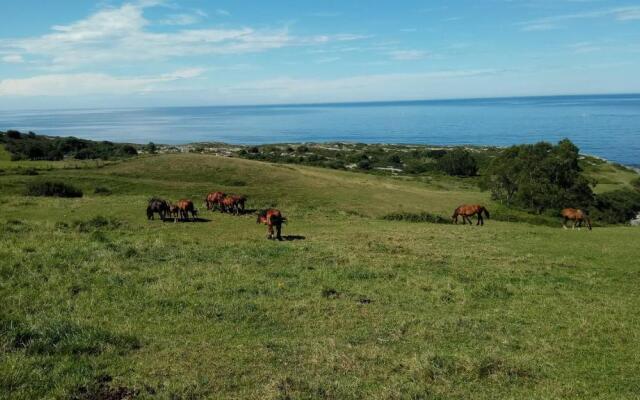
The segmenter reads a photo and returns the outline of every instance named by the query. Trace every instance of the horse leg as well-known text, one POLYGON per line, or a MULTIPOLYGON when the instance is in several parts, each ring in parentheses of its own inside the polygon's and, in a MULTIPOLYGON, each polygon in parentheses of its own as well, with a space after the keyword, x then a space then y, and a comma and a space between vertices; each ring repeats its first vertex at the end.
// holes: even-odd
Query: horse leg
POLYGON ((567 221, 568 221, 567 217, 564 217, 564 219, 562 225, 563 229, 566 229, 564 230, 568 229, 566 225, 567 221))
POLYGON ((281 225, 279 222, 276 226, 276 238, 280 241, 282 241, 281 232, 281 225))
POLYGON ((483 219, 480 213, 477 214, 478 218, 477 225, 483 225, 483 219))
POLYGON ((267 237, 270 241, 273 237, 273 226, 270 224, 268 224, 268 233, 267 237))

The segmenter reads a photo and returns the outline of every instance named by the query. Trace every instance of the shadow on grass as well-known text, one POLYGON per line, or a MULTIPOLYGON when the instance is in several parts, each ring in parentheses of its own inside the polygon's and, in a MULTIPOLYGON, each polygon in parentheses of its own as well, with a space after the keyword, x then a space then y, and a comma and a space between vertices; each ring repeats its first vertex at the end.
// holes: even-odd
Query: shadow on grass
POLYGON ((297 235, 286 235, 282 236, 282 241, 290 241, 305 240, 306 238, 305 236, 297 235))
POLYGON ((193 223, 191 222, 204 223, 205 223, 213 221, 210 219, 197 217, 193 219, 182 219, 166 218, 161 222, 170 223, 176 222, 183 223, 193 223))

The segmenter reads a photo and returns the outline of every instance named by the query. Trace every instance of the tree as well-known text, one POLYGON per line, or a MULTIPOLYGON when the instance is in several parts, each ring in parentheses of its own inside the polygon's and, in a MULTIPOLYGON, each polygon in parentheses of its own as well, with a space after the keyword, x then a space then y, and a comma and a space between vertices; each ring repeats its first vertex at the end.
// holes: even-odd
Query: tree
POLYGON ((493 199, 540 213, 546 209, 569 207, 588 207, 594 199, 589 180, 583 176, 578 162, 579 156, 579 149, 566 138, 555 146, 545 142, 541 142, 533 145, 513 146, 502 151, 489 165, 481 186, 485 189, 490 190, 493 199))
POLYGON ((449 175, 458 176, 476 176, 478 169, 477 162, 471 153, 466 150, 457 148, 448 152, 438 159, 436 163, 437 168, 449 175))
POLYGON ((157 147, 154 142, 149 142, 148 145, 145 146, 145 149, 148 153, 152 154, 156 154, 157 152, 157 147))

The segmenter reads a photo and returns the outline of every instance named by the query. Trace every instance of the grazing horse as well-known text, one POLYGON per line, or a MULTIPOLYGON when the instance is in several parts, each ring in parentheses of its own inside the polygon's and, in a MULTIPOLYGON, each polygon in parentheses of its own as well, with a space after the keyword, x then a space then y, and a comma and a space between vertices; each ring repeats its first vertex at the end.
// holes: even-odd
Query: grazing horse
POLYGON ((191 213, 192 221, 196 219, 197 212, 192 201, 187 199, 181 199, 176 204, 179 211, 180 217, 183 220, 188 220, 189 216, 189 213, 191 213))
POLYGON ((564 218, 563 223, 563 228, 567 229, 566 224, 568 220, 572 220, 573 224, 572 229, 575 229, 576 226, 581 227, 585 221, 589 230, 592 230, 591 220, 585 210, 579 209, 570 208, 566 208, 561 211, 561 216, 564 218))
POLYGON ((170 204, 169 206, 169 210, 168 212, 169 216, 175 219, 177 219, 180 211, 178 206, 175 204, 170 204))
POLYGON ((267 225, 268 229, 267 239, 274 239, 274 226, 276 231, 276 240, 282 240, 281 233, 281 229, 282 223, 286 223, 287 219, 283 217, 280 211, 276 209, 267 209, 259 212, 256 223, 260 224, 261 223, 267 225))
POLYGON ((458 216, 461 216, 464 224, 468 221, 471 226, 472 224, 470 216, 477 215, 477 225, 484 225, 483 213, 488 219, 490 216, 488 210, 484 206, 480 205, 462 205, 456 208, 452 216, 452 222, 458 224, 458 216))
POLYGON ((237 207, 235 199, 231 196, 225 196, 221 201, 220 206, 221 212, 225 212, 232 213, 237 215, 237 207))
POLYGON ((246 196, 230 195, 232 196, 227 196, 222 199, 220 204, 221 212, 228 212, 237 215, 244 213, 245 208, 246 196))
POLYGON ((149 200, 146 212, 148 220, 154 220, 154 213, 158 213, 161 220, 164 220, 166 215, 169 213, 169 203, 162 199, 153 197, 149 200))
POLYGON ((247 197, 243 195, 231 195, 232 199, 233 199, 235 204, 236 214, 244 214, 245 208, 245 203, 247 199, 247 197))
POLYGON ((222 199, 227 195, 223 192, 217 191, 218 192, 213 192, 209 193, 205 199, 205 203, 207 210, 214 210, 216 205, 221 206, 222 199))

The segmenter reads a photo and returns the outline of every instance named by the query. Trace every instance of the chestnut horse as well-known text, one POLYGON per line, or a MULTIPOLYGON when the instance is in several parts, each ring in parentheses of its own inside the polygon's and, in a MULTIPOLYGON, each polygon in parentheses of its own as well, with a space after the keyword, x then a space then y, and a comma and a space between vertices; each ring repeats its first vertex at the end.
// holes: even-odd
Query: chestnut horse
POLYGON ((232 196, 227 196, 222 199, 220 203, 221 212, 228 212, 237 215, 244 213, 245 207, 246 197, 244 196, 230 195, 232 196))
POLYGON ((276 209, 267 209, 259 212, 256 223, 260 224, 261 223, 267 225, 268 229, 267 239, 274 239, 274 228, 275 226, 276 238, 278 240, 282 240, 281 229, 282 223, 286 223, 287 219, 283 217, 280 211, 276 209))
POLYGON ((566 224, 568 220, 572 220, 573 224, 572 229, 575 229, 576 226, 581 227, 584 222, 586 222, 588 229, 591 230, 592 228, 591 221, 589 217, 587 212, 581 209, 566 208, 561 211, 561 215, 564 219, 563 222, 563 228, 567 229, 566 224))
POLYGON ((187 199, 180 199, 176 204, 179 211, 180 217, 183 220, 188 220, 189 216, 189 213, 191 213, 192 221, 195 220, 197 212, 192 201, 187 199))
POLYGON ((458 224, 458 216, 461 216, 464 224, 468 221, 471 226, 472 224, 470 216, 477 215, 477 225, 484 225, 483 213, 488 218, 490 218, 489 212, 484 206, 480 205, 462 205, 456 208, 452 216, 452 222, 458 224))
POLYGON ((213 192, 209 193, 205 199, 205 203, 207 210, 214 210, 216 205, 221 206, 222 199, 227 195, 223 192, 217 191, 218 192, 213 192))

